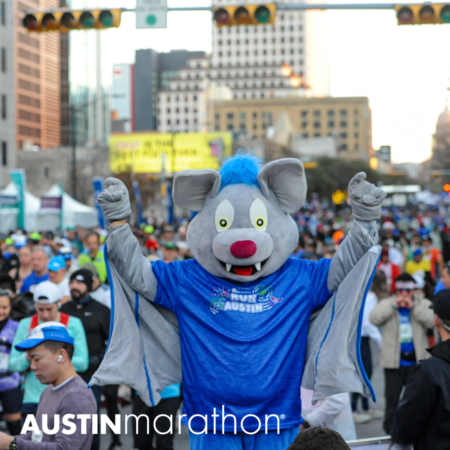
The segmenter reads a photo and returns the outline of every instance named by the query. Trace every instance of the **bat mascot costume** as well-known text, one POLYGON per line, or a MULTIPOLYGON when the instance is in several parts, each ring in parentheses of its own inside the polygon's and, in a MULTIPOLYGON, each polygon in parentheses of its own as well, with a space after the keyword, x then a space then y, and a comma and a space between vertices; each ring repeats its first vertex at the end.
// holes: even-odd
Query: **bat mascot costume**
POLYGON ((107 262, 112 294, 112 321, 107 354, 90 384, 126 384, 137 390, 145 403, 152 406, 159 402, 161 392, 169 385, 182 382, 184 391, 182 423, 189 426, 191 450, 286 450, 298 434, 301 418, 300 386, 314 390, 313 401, 343 391, 375 397, 363 367, 360 352, 360 338, 363 306, 379 256, 376 221, 380 218, 385 192, 365 180, 365 173, 359 173, 350 182, 348 191, 355 220, 350 231, 332 260, 309 261, 290 257, 298 243, 299 231, 291 215, 302 207, 308 192, 304 168, 298 159, 281 159, 262 166, 258 157, 240 154, 226 161, 221 170, 189 170, 178 173, 174 178, 173 197, 178 207, 198 213, 188 228, 187 240, 195 259, 167 264, 161 261, 150 263, 141 253, 139 245, 125 221, 131 212, 128 190, 122 182, 113 178, 107 180, 107 188, 97 199, 111 225, 107 246, 107 262))

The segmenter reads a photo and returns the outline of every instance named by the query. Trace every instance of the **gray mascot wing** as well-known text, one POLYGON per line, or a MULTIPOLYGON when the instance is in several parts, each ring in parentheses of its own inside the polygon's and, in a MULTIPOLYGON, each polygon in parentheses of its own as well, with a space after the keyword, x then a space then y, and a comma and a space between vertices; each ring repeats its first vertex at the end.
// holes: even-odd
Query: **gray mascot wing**
POLYGON ((331 299, 311 321, 308 337, 307 357, 301 386, 314 391, 313 401, 335 394, 345 392, 354 392, 375 399, 375 395, 362 364, 360 349, 362 318, 366 296, 371 284, 378 262, 382 247, 374 246, 357 262, 344 279, 331 299))
POLYGON ((113 253, 127 252, 127 255, 114 254, 114 258, 108 257, 108 249, 105 253, 112 298, 110 335, 106 354, 101 365, 88 385, 126 384, 137 390, 143 401, 150 406, 154 406, 160 402, 160 394, 167 386, 181 382, 181 354, 177 319, 172 312, 149 301, 142 294, 146 293, 154 297, 156 293, 156 281, 152 272, 150 262, 142 256, 137 241, 132 234, 129 225, 115 228, 107 240, 113 253), (123 267, 128 261, 128 267, 123 267), (124 279, 121 274, 126 274, 124 279))

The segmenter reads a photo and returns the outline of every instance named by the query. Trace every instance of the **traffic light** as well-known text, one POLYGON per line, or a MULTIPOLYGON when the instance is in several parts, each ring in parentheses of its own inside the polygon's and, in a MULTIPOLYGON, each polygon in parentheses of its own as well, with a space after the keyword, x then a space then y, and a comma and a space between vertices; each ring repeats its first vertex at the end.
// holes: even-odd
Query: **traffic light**
POLYGON ((422 5, 396 5, 395 8, 397 15, 397 19, 398 25, 411 25, 434 24, 441 24, 450 23, 450 4, 424 4, 422 5))
POLYGON ((54 9, 47 11, 28 13, 23 20, 23 26, 30 32, 41 32, 56 31, 64 33, 73 30, 102 29, 115 28, 120 27, 122 10, 118 9, 73 10, 61 9, 61 10, 54 9))
POLYGON ((267 4, 265 5, 254 5, 232 6, 214 7, 214 20, 218 27, 229 26, 249 25, 270 24, 274 24, 276 16, 276 4, 267 4))

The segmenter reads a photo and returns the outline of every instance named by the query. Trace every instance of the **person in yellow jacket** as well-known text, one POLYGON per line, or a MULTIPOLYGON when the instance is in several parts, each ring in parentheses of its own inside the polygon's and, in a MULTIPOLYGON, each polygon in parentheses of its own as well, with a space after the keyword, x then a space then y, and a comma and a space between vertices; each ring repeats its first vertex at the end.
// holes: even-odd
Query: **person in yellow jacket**
POLYGON ((100 235, 96 232, 91 232, 86 236, 85 243, 88 249, 88 251, 80 255, 78 259, 79 267, 82 268, 84 264, 89 263, 94 264, 97 269, 98 275, 99 273, 99 278, 102 283, 105 283, 107 279, 107 273, 104 255, 104 253, 99 250, 100 246, 100 235))

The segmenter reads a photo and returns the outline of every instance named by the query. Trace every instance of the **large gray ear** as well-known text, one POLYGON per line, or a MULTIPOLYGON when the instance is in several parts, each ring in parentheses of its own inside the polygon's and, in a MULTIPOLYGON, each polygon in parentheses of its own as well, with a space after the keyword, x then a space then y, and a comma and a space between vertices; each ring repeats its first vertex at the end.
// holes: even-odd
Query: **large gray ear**
POLYGON ((210 192, 212 197, 215 197, 219 191, 221 182, 220 174, 217 171, 210 169, 204 170, 185 170, 178 173, 174 176, 173 191, 173 198, 175 203, 182 208, 191 211, 198 212, 203 209, 207 196, 210 192))
POLYGON ((300 160, 292 158, 287 158, 274 161, 264 166, 259 173, 257 178, 262 191, 266 198, 270 199, 270 190, 274 193, 281 207, 285 212, 290 214, 295 213, 302 207, 306 199, 307 189, 307 184, 304 166, 300 160))

